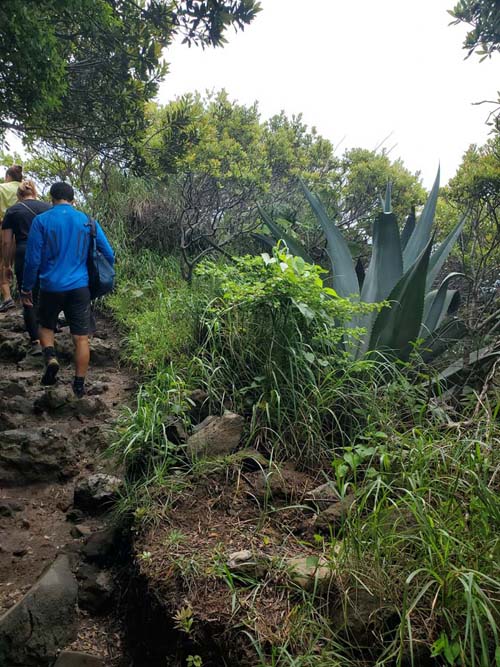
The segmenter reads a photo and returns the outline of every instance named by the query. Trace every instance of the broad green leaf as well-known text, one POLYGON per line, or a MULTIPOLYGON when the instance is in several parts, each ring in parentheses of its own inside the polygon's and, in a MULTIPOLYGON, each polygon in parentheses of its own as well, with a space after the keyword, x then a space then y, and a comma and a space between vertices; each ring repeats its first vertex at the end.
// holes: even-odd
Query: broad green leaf
POLYGON ((415 207, 412 207, 411 213, 407 217, 403 230, 401 234, 401 245, 403 251, 405 249, 409 239, 414 231, 416 222, 415 207))
POLYGON ((452 304, 458 307, 458 303, 453 303, 459 300, 458 290, 448 290, 447 287, 450 281, 459 276, 463 276, 463 273, 453 272, 445 277, 439 288, 428 293, 425 298, 422 326, 420 332, 420 337, 426 337, 432 334, 442 322, 444 318, 448 313, 452 304))
POLYGON ((301 184, 305 195, 324 231, 327 241, 327 250, 332 266, 332 272, 331 281, 332 285, 339 295, 343 297, 347 297, 351 295, 359 295, 359 285, 349 248, 341 233, 332 220, 330 220, 319 198, 308 189, 303 182, 301 184))
POLYGON ((426 276, 432 242, 432 238, 415 262, 399 281, 388 296, 389 306, 383 308, 377 316, 370 336, 369 349, 384 351, 390 355, 402 360, 407 360, 412 350, 412 344, 418 337, 422 319, 425 291, 426 276))
POLYGON ((427 281, 427 289, 431 288, 452 248, 462 231, 465 222, 465 218, 464 216, 432 255, 429 262, 429 267, 427 281))
POLYGON ((306 304, 302 302, 298 302, 294 300, 292 300, 295 306, 300 312, 308 321, 312 321, 314 319, 315 315, 314 311, 306 304))
POLYGON ((269 228, 276 241, 283 240, 286 244, 291 254, 297 256, 302 257, 307 262, 314 265, 314 262, 300 242, 295 239, 284 230, 281 226, 274 222, 270 216, 259 206, 259 211, 262 218, 267 227, 269 228))
POLYGON ((407 272, 428 245, 431 235, 431 230, 434 218, 439 191, 440 169, 438 168, 436 178, 418 221, 405 247, 403 254, 404 271, 407 272))
POLYGON ((379 213, 375 219, 373 227, 373 237, 372 254, 361 292, 361 300, 370 303, 374 303, 382 301, 388 297, 392 290, 403 274, 403 265, 398 225, 394 213, 379 213))

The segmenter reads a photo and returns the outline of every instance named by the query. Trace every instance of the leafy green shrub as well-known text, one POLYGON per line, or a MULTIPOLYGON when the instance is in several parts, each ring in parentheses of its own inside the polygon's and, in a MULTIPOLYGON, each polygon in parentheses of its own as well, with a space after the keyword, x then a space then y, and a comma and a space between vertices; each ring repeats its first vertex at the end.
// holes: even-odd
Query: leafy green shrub
POLYGON ((198 358, 193 361, 193 374, 198 373, 206 386, 216 408, 229 405, 250 417, 251 442, 280 442, 279 455, 290 456, 303 463, 318 461, 318 453, 326 456, 350 434, 355 427, 365 421, 364 404, 372 383, 366 381, 366 374, 378 368, 374 362, 354 361, 348 353, 349 346, 356 344, 360 332, 344 325, 353 317, 378 306, 357 304, 337 296, 333 290, 322 283, 322 268, 307 264, 301 257, 294 257, 277 247, 272 256, 242 257, 223 267, 207 262, 198 269, 198 276, 214 283, 217 296, 206 311, 202 324, 205 336, 198 358))

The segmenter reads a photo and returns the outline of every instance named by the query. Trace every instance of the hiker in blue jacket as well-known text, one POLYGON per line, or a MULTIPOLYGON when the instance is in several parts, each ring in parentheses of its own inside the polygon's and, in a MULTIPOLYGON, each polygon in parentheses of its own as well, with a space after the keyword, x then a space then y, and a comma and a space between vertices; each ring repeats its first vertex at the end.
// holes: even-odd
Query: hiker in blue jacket
MULTIPOLYGON (((59 182, 52 185, 50 190, 53 206, 50 210, 36 216, 31 226, 26 250, 21 297, 24 306, 33 307, 32 292, 39 275, 40 285, 39 308, 40 339, 46 366, 40 383, 45 386, 55 384, 59 366, 54 347, 54 336, 59 312, 63 311, 70 328, 75 347, 75 376, 73 382, 73 391, 79 399, 85 392, 85 380, 90 358, 89 338, 90 318, 90 297, 87 261, 90 242, 90 226, 88 216, 73 207, 74 190, 68 183, 59 182)), ((97 247, 113 266, 114 260, 113 251, 100 225, 96 221, 97 247)))

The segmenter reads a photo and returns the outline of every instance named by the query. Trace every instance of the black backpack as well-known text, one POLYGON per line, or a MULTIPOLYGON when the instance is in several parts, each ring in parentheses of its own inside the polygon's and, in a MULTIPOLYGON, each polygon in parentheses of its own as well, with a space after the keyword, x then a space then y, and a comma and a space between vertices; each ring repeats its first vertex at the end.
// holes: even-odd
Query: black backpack
POLYGON ((96 239, 97 235, 95 221, 88 216, 90 231, 90 242, 87 260, 87 266, 89 278, 89 287, 91 299, 96 299, 105 295, 111 292, 114 286, 115 271, 107 259, 97 247, 96 239))

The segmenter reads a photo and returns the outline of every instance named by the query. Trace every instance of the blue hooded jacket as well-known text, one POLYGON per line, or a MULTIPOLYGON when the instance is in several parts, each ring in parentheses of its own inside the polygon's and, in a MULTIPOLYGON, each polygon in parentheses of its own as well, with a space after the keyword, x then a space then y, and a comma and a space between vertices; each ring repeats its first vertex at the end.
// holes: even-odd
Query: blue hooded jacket
MULTIPOLYGON (((69 204, 57 204, 47 211, 36 216, 33 220, 28 238, 23 276, 23 291, 30 291, 34 288, 38 274, 40 278, 40 289, 49 292, 62 292, 88 286, 89 282, 87 267, 87 260, 90 241, 90 230, 89 221, 86 215, 69 204)), ((111 264, 115 264, 113 251, 101 227, 96 221, 97 247, 111 264)))

